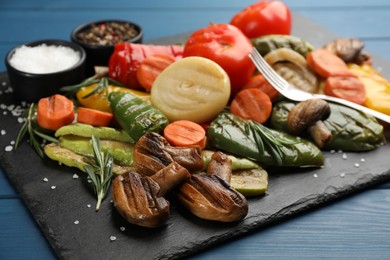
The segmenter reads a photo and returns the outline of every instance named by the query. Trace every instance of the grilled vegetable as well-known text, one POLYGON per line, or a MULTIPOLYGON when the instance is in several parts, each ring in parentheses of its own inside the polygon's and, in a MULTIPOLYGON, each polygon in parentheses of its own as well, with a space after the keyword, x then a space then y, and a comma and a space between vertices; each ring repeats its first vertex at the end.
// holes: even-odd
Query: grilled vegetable
MULTIPOLYGON (((126 166, 133 166, 133 157, 134 145, 129 143, 122 142, 110 140, 104 140, 100 140, 100 144, 103 150, 106 150, 109 155, 113 158, 115 163, 126 166)), ((91 142, 91 138, 86 137, 82 137, 71 135, 66 135, 68 136, 63 136, 59 138, 59 145, 72 151, 79 154, 89 156, 93 156, 93 151, 91 142)))
POLYGON ((268 35, 256 38, 251 39, 254 46, 259 52, 263 56, 274 50, 281 48, 285 48, 293 50, 298 53, 305 57, 307 53, 313 50, 313 46, 308 42, 298 37, 290 35, 285 35, 271 34, 273 35, 268 35))
POLYGON ((180 186, 177 193, 177 196, 180 202, 190 211, 199 218, 224 222, 232 222, 241 220, 248 214, 248 203, 246 199, 242 194, 231 188, 229 184, 232 172, 231 167, 231 161, 227 156, 220 152, 215 152, 212 157, 206 171, 206 175, 202 174, 193 174, 189 180, 180 186))
POLYGON ((160 195, 160 188, 158 184, 149 177, 144 177, 135 172, 129 172, 129 173, 116 177, 113 182, 112 187, 113 200, 116 210, 130 223, 144 227, 153 228, 164 225, 170 216, 170 205, 168 201, 160 195))
POLYGON ((331 113, 329 103, 321 99, 308 99, 310 100, 303 101, 299 103, 291 109, 288 115, 288 128, 289 132, 295 135, 300 135, 305 131, 309 132, 310 135, 316 144, 320 149, 323 148, 324 144, 328 142, 332 137, 331 133, 324 124, 323 120, 327 119, 331 113))
POLYGON ((135 145, 134 158, 136 171, 141 174, 147 176, 151 176, 169 164, 174 161, 187 169, 191 172, 202 170, 204 165, 202 157, 202 152, 199 146, 189 147, 174 147, 170 145, 164 137, 156 133, 151 132, 143 135, 135 145))
POLYGON ((172 64, 161 73, 154 82, 151 92, 151 100, 153 105, 166 115, 170 121, 185 120, 189 120, 198 123, 203 123, 211 121, 228 103, 230 95, 230 82, 228 76, 221 66, 211 60, 200 57, 187 57, 172 64))
MULTIPOLYGON (((85 173, 85 166, 90 164, 93 159, 92 157, 82 155, 74 152, 69 149, 62 147, 59 145, 54 143, 50 143, 44 147, 44 151, 47 156, 51 159, 69 167, 74 167, 79 169, 85 173)), ((134 169, 128 166, 122 166, 114 163, 112 170, 113 174, 120 175, 134 169)))
POLYGON ((150 102, 150 95, 144 92, 113 85, 109 85, 105 88, 99 89, 98 91, 94 92, 98 87, 98 83, 96 83, 91 85, 80 88, 77 92, 76 95, 78 101, 82 106, 106 112, 112 112, 111 108, 109 103, 108 96, 111 92, 123 92, 130 93, 138 97, 147 102, 150 102))
POLYGON ((338 38, 333 41, 326 44, 323 48, 335 54, 347 63, 351 62, 359 64, 371 64, 371 58, 369 54, 362 51, 366 43, 358 39, 352 38, 338 38))
MULTIPOLYGON (((323 122, 332 134, 332 138, 324 147, 324 149, 340 149, 344 151, 365 151, 374 149, 382 145, 386 142, 383 131, 383 126, 379 124, 375 118, 353 109, 329 102, 331 109, 330 117, 323 122)), ((270 121, 271 127, 281 131, 287 131, 287 119, 289 111, 296 105, 292 102, 282 101, 275 105, 270 121)))
POLYGON ((348 64, 349 70, 357 76, 365 86, 366 94, 365 106, 383 113, 390 115, 390 82, 381 75, 373 66, 369 65, 364 65, 348 64))
POLYGON ((169 55, 177 59, 181 59, 183 52, 183 46, 177 45, 163 46, 165 45, 155 45, 137 44, 124 42, 115 45, 114 51, 110 58, 109 63, 109 74, 110 78, 114 79, 123 84, 127 87, 133 89, 142 89, 141 85, 138 81, 137 76, 137 71, 142 61, 147 57, 156 54, 161 54, 161 53, 169 55))
POLYGON ((285 48, 281 48, 271 52, 267 54, 264 58, 284 79, 290 83, 303 90, 313 93, 317 91, 318 87, 318 81, 317 77, 310 69, 304 57, 300 55, 296 52, 290 49, 285 48))
POLYGON ((157 109, 132 94, 120 92, 112 92, 109 96, 110 105, 116 119, 119 124, 127 133, 133 140, 133 141, 137 141, 140 137, 146 133, 151 132, 157 132, 161 133, 165 126, 169 123, 167 118, 157 109))
POLYGON ((92 134, 100 139, 111 140, 125 142, 129 142, 133 141, 125 131, 109 127, 94 127, 90 125, 79 123, 70 125, 64 126, 59 129, 55 132, 55 137, 59 137, 69 135, 74 135, 82 137, 92 137, 92 134))
POLYGON ((258 168, 250 169, 233 171, 230 184, 232 188, 233 188, 242 194, 246 197, 250 197, 262 195, 267 191, 268 187, 268 175, 266 171, 260 167, 258 168))
POLYGON ((312 143, 275 130, 269 129, 259 124, 252 121, 247 121, 231 114, 224 112, 219 115, 211 124, 208 130, 208 144, 216 148, 241 157, 245 157, 255 161, 263 165, 300 167, 323 166, 323 156, 320 150, 312 143))

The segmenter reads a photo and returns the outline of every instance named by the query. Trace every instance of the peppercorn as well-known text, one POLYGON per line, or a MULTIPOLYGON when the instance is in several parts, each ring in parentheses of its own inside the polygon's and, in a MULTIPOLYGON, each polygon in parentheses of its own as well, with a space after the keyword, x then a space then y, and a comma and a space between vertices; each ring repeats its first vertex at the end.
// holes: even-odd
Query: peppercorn
POLYGON ((93 45, 97 45, 110 46, 117 44, 115 43, 123 42, 132 38, 136 36, 138 32, 135 27, 130 24, 126 23, 116 22, 107 22, 99 24, 93 24, 85 29, 79 32, 76 36, 78 40, 87 44, 93 45))

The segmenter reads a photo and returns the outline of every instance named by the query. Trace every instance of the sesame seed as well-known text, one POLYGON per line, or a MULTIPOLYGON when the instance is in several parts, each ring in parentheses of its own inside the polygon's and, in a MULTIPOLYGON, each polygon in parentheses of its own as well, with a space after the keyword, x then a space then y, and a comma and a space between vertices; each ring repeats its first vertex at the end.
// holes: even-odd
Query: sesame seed
POLYGON ((13 150, 13 146, 9 145, 5 147, 5 151, 8 152, 12 151, 13 150))
POLYGON ((56 186, 52 185, 54 186, 51 186, 51 188, 52 190, 56 189, 56 186))
POLYGON ((79 224, 79 220, 76 220, 75 222, 74 220, 74 224, 78 225, 79 224))
POLYGON ((5 81, 3 81, 2 84, 2 86, 6 86, 7 82, 5 81))
POLYGON ((16 144, 15 143, 15 141, 13 140, 9 143, 12 145, 16 144))
POLYGON ((313 174, 313 175, 316 179, 318 176, 318 174, 313 174))
POLYGON ((122 226, 121 225, 120 229, 122 232, 126 230, 126 228, 122 226))
POLYGON ((365 158, 361 158, 360 162, 361 160, 361 162, 365 162, 365 158))
POLYGON ((3 111, 3 115, 7 115, 7 111, 3 111))
POLYGON ((23 123, 25 121, 24 118, 18 117, 17 121, 19 122, 17 123, 23 123))
POLYGON ((345 161, 347 158, 347 154, 345 153, 343 153, 342 157, 345 161))
POLYGON ((43 180, 44 182, 48 182, 48 178, 45 177, 43 180))
POLYGON ((345 173, 341 173, 340 176, 342 178, 346 177, 345 176, 345 173))
POLYGON ((336 151, 339 153, 340 153, 344 152, 341 150, 336 151))
POLYGON ((87 182, 90 183, 93 181, 90 179, 88 179, 87 182))
POLYGON ((74 179, 78 179, 80 177, 76 174, 74 174, 72 178, 74 179))
POLYGON ((3 128, 0 132, 1 135, 5 135, 6 133, 6 132, 3 128))
POLYGON ((87 204, 87 207, 90 208, 91 208, 91 204, 87 204))
POLYGON ((360 164, 359 163, 355 163, 354 165, 356 168, 360 167, 360 164))
POLYGON ((337 151, 334 150, 330 150, 330 153, 333 154, 337 151))
POLYGON ((111 241, 115 241, 117 239, 116 236, 110 236, 110 239, 111 241))

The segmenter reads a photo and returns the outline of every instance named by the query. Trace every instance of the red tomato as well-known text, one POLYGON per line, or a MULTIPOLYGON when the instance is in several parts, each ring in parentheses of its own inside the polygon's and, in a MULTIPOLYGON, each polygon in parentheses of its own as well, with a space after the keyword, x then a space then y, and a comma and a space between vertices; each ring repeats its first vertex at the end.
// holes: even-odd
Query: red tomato
POLYGON ((277 1, 259 1, 247 7, 235 15, 232 19, 230 23, 234 25, 240 29, 246 36, 250 38, 254 38, 265 35, 272 34, 291 34, 291 13, 289 9, 283 2, 277 1))
POLYGON ((210 24, 210 26, 200 29, 192 34, 185 44, 183 56, 185 57, 192 56, 200 56, 212 60, 221 66, 227 73, 230 79, 232 96, 240 90, 248 81, 256 68, 248 56, 253 47, 251 42, 239 29, 232 25, 228 24, 210 24))

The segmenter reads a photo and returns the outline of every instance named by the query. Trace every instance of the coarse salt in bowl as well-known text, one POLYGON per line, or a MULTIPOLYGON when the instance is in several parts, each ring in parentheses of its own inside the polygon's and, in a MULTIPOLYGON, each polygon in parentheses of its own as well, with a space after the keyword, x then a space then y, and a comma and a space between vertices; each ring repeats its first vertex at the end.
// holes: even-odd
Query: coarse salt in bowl
POLYGON ((85 65, 86 55, 84 49, 77 44, 71 42, 60 40, 42 40, 24 44, 15 48, 9 52, 5 59, 8 74, 11 85, 14 89, 14 96, 18 101, 37 102, 40 98, 49 96, 59 92, 60 87, 81 83, 85 76, 85 65))

